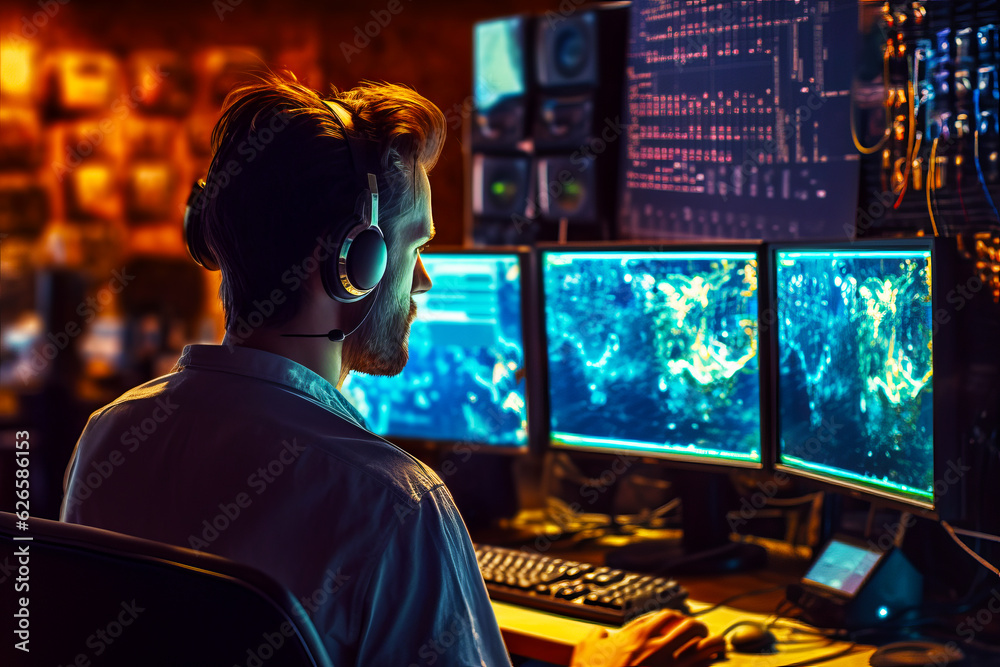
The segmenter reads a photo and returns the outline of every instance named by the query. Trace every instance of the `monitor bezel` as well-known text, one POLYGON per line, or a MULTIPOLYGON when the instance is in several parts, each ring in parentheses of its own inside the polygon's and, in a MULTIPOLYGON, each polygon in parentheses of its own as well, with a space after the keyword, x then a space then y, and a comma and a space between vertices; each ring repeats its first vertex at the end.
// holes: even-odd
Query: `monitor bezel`
POLYGON ((530 358, 528 348, 532 343, 530 309, 524 300, 533 292, 531 280, 532 254, 530 248, 523 246, 469 247, 435 244, 421 251, 421 256, 448 255, 507 255, 516 256, 519 262, 521 274, 521 322, 526 375, 525 382, 525 398, 528 426, 525 444, 498 445, 466 440, 401 437, 389 433, 379 436, 399 447, 414 454, 442 454, 453 453, 461 455, 481 454, 511 456, 522 456, 532 449, 532 423, 538 421, 532 414, 538 412, 533 402, 532 378, 528 371, 530 358))
POLYGON ((542 386, 539 399, 542 421, 545 428, 544 442, 547 449, 563 452, 612 458, 622 454, 669 464, 671 468, 726 473, 735 470, 765 470, 772 457, 768 449, 771 439, 768 432, 769 389, 767 385, 769 362, 766 358, 768 351, 760 336, 760 314, 766 303, 762 280, 762 271, 766 245, 758 240, 706 239, 695 243, 690 240, 668 241, 613 241, 577 242, 565 244, 547 243, 537 245, 536 291, 538 326, 538 346, 544 357, 539 368, 542 386), (756 254, 758 274, 757 302, 758 322, 758 373, 760 388, 759 422, 760 426, 760 461, 722 460, 678 453, 558 444, 553 442, 551 427, 551 408, 549 386, 548 340, 545 303, 544 278, 544 254, 551 252, 617 252, 752 252, 756 254))
POLYGON ((830 241, 802 241, 769 243, 767 250, 769 308, 766 329, 770 363, 769 368, 772 401, 769 418, 771 468, 778 473, 809 481, 824 490, 840 493, 869 502, 875 505, 917 514, 932 519, 961 516, 961 489, 952 489, 939 496, 937 486, 959 449, 954 427, 955 359, 955 335, 944 319, 949 311, 943 307, 943 286, 955 284, 954 253, 948 248, 955 240, 936 237, 901 237, 830 241), (932 386, 932 434, 934 482, 933 487, 933 500, 929 503, 891 491, 784 464, 781 459, 779 361, 778 341, 777 278, 776 266, 778 252, 785 250, 807 251, 812 250, 870 250, 878 251, 907 250, 929 250, 931 254, 931 295, 933 367, 932 386), (946 444, 950 437, 954 444, 950 447, 946 444))

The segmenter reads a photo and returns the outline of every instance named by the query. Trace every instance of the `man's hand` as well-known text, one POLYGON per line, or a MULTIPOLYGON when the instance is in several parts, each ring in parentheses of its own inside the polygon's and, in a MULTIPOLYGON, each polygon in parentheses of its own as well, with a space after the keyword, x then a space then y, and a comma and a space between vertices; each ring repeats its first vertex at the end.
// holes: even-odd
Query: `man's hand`
POLYGON ((584 639, 574 650, 571 667, 702 667, 722 658, 725 653, 725 639, 720 636, 710 636, 707 627, 701 622, 670 610, 664 610, 640 617, 617 631, 610 633, 604 628, 598 628, 584 639))

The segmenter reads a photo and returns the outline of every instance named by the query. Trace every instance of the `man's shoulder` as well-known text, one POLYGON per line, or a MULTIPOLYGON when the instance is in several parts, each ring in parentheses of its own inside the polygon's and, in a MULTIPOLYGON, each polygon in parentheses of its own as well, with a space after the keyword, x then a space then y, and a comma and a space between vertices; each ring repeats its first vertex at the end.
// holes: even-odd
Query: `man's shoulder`
POLYGON ((177 371, 173 371, 148 380, 125 391, 98 410, 98 414, 121 403, 133 400, 148 398, 152 397, 156 393, 161 392, 168 388, 177 387, 183 379, 183 374, 177 371))
POLYGON ((428 466, 395 445, 367 431, 348 423, 344 431, 337 435, 313 440, 309 446, 333 459, 339 464, 349 466, 372 483, 395 496, 395 500, 416 504, 430 492, 444 485, 436 473, 428 466))
POLYGON ((261 442, 279 442, 295 456, 309 452, 328 461, 338 477, 353 486, 346 477, 351 476, 371 493, 387 492, 396 501, 417 502, 443 483, 432 469, 402 449, 360 426, 344 414, 310 397, 276 384, 220 374, 199 374, 186 371, 167 374, 130 389, 93 414, 111 427, 119 418, 132 422, 148 413, 192 423, 198 433, 206 437, 217 436, 216 444, 223 445, 227 439, 240 454, 251 455, 250 444, 257 433, 261 442))

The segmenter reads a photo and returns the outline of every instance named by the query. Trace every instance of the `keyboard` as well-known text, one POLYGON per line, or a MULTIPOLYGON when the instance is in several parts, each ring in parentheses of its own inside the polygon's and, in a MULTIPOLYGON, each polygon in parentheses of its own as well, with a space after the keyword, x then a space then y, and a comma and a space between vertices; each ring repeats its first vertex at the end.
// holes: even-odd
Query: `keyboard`
POLYGON ((619 626, 644 613, 666 608, 687 612, 686 601, 689 593, 674 579, 643 574, 541 555, 536 553, 480 544, 476 546, 477 559, 491 599, 610 625, 619 626))

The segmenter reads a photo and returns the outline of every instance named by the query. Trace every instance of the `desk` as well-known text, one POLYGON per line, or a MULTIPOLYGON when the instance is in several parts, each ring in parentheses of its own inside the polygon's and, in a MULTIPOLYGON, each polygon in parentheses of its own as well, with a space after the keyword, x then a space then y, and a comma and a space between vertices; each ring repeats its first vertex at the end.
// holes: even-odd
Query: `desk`
MULTIPOLYGON (((808 565, 808 560, 791 549, 768 543, 769 568, 762 570, 713 576, 681 576, 677 577, 690 594, 689 605, 693 613, 724 600, 735 594, 777 588, 767 593, 745 597, 698 617, 714 633, 720 633, 738 621, 764 621, 784 597, 783 587, 800 580, 808 565)), ((511 654, 562 665, 569 665, 574 646, 599 624, 526 608, 508 603, 493 601, 492 605, 507 647, 511 654)), ((824 638, 799 644, 782 643, 786 640, 799 641, 812 638, 805 634, 793 633, 792 628, 812 629, 807 625, 783 618, 773 630, 779 641, 779 652, 774 654, 741 654, 729 652, 726 660, 716 664, 731 667, 775 667, 832 654, 849 646, 847 642, 831 642, 824 638)), ((834 667, 867 667, 875 646, 858 646, 848 654, 819 664, 834 667)), ((568 552, 558 555, 580 561, 599 562, 604 558, 600 553, 568 552)))
MULTIPOLYGON (((569 665, 574 646, 598 624, 525 608, 506 603, 493 601, 493 606, 507 649, 513 654, 562 665, 569 665)), ((809 627, 795 622, 783 620, 774 630, 779 640, 779 654, 752 655, 729 652, 726 660, 716 664, 734 667, 775 667, 808 659, 822 657, 846 648, 849 644, 842 642, 829 643, 822 638, 802 644, 788 645, 780 642, 792 638, 791 626, 809 627)), ((737 620, 764 620, 767 615, 726 607, 721 607, 699 617, 713 633, 720 633, 737 620)), ((820 663, 832 667, 866 667, 875 648, 858 646, 850 653, 838 658, 820 663)), ((709 605, 691 602, 691 611, 697 611, 709 605)), ((800 641, 807 636, 795 634, 795 641, 800 641)))

